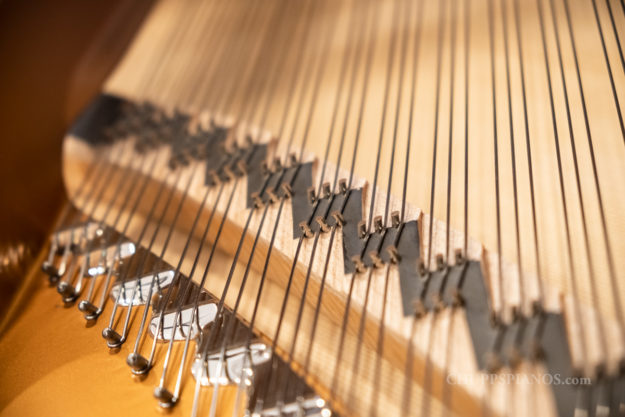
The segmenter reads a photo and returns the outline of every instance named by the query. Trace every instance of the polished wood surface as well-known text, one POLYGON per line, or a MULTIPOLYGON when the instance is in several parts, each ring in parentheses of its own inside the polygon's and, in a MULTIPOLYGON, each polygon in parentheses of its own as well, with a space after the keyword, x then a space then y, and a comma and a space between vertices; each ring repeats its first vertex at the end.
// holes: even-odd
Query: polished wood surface
MULTIPOLYGON (((74 308, 65 308, 60 301, 56 290, 48 286, 46 277, 37 266, 30 271, 25 280, 32 290, 27 303, 0 341, 0 357, 2 361, 0 376, 0 413, 1 417, 34 416, 109 416, 113 414, 139 416, 152 416, 161 414, 152 396, 151 389, 157 382, 158 376, 154 371, 145 379, 133 378, 124 360, 133 348, 128 343, 118 351, 109 351, 101 337, 101 326, 86 327, 82 315, 74 308)), ((186 395, 169 415, 176 416, 188 416, 193 400, 186 395)), ((221 391, 220 398, 224 404, 234 404, 234 389, 226 388, 221 391)), ((232 410, 224 407, 222 416, 232 416, 232 410)), ((181 353, 177 350, 174 354, 175 358, 181 353)), ((111 310, 110 302, 105 314, 111 310)), ((131 335, 136 334, 136 325, 131 335)))
MULTIPOLYGON (((24 257, 25 267, 45 244, 55 217, 65 199, 61 168, 62 140, 65 132, 82 109, 101 88, 103 82, 120 58, 147 11, 148 1, 137 2, 124 0, 90 3, 75 0, 22 2, 18 0, 3 1, 0 13, 0 56, 2 60, 0 72, 0 178, 6 179, 0 189, 0 258, 10 248, 24 247, 30 255, 24 257)), ((21 284, 21 275, 1 273, 5 268, 0 268, 0 317, 2 317, 14 294, 21 284)))

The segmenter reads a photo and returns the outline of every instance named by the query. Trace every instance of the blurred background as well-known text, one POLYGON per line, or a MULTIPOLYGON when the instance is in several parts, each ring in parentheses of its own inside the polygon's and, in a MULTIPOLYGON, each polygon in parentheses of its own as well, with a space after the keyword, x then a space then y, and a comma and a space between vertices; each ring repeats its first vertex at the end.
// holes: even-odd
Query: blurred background
POLYGON ((111 0, 105 1, 59 0, 36 0, 32 1, 0 0, 0 244, 0 320, 32 259, 37 256, 65 199, 61 171, 61 150, 64 133, 82 107, 97 93, 104 79, 120 56, 147 12, 152 0, 111 0))

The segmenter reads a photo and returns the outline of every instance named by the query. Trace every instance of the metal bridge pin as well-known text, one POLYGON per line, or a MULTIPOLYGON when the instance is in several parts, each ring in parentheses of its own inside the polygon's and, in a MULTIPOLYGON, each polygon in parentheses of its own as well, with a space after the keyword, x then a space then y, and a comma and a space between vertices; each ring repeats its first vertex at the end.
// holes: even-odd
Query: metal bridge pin
POLYGON ((459 307, 463 305, 464 304, 464 300, 458 288, 456 288, 453 290, 452 297, 453 297, 452 301, 452 305, 456 307, 459 307))
POLYGON ((289 198, 292 197, 293 193, 293 191, 291 185, 287 183, 282 183, 281 187, 283 194, 285 198, 289 198))
POLYGON ((216 170, 212 169, 207 174, 209 185, 211 186, 215 186, 222 182, 221 181, 218 174, 216 170))
POLYGON ((330 231, 330 226, 327 224, 322 216, 317 216, 315 220, 319 225, 321 230, 325 233, 330 231))
POLYGON ((362 260, 358 255, 354 255, 351 259, 355 266, 356 273, 361 273, 365 272, 366 268, 366 267, 362 261, 362 260))
POLYGON ((243 160, 239 160, 236 165, 240 176, 244 176, 248 174, 247 166, 246 162, 243 160))
POLYGON ((317 198, 314 186, 312 186, 307 189, 307 195, 309 204, 314 205, 317 200, 317 198))
POLYGON ((346 194, 348 189, 347 188, 347 183, 345 179, 341 179, 338 184, 339 188, 339 192, 342 194, 346 194))
POLYGON ((264 203, 261 198, 259 192, 255 192, 251 194, 251 197, 253 201, 255 208, 260 208, 264 206, 264 203))
POLYGON ((339 211, 334 211, 332 214, 332 216, 335 220, 337 225, 340 227, 344 226, 345 224, 345 220, 341 212, 339 211))
POLYGON ((263 161, 260 166, 261 174, 265 177, 269 176, 271 174, 271 170, 270 170, 268 165, 266 161, 263 161))
POLYGON ((48 275, 49 283, 52 285, 56 284, 59 281, 60 277, 58 269, 51 263, 50 263, 46 261, 42 263, 42 271, 48 275))
POLYGON ((177 399, 174 396, 170 391, 162 387, 156 387, 154 391, 154 396, 158 401, 160 407, 165 408, 171 408, 175 403, 177 399))
POLYGON ((445 265, 445 263, 444 258, 442 254, 438 254, 436 257, 437 269, 440 270, 444 269, 445 265))
POLYGON ((462 252, 462 249, 456 249, 455 255, 455 264, 458 265, 462 265, 466 259, 464 259, 464 256, 462 252))
POLYGON ((284 169, 283 168, 282 162, 280 158, 276 157, 273 162, 273 168, 274 172, 278 172, 284 169))
POLYGON ((228 166, 223 167, 223 171, 226 176, 230 181, 236 179, 237 176, 230 165, 226 165, 228 166))
MULTIPOLYGON (((62 256, 65 250, 65 246, 58 246, 53 252, 56 256, 62 256)), ((74 252, 74 254, 77 247, 78 249, 78 245, 72 242, 70 242, 69 245, 70 251, 74 252)), ((49 261, 44 261, 47 262, 49 261)))
POLYGON ((498 316, 497 312, 493 311, 492 310, 489 316, 491 327, 499 326, 501 323, 500 317, 498 316))
POLYGON ((374 229, 376 232, 377 233, 381 233, 384 231, 384 227, 382 219, 382 216, 375 216, 373 220, 374 225, 374 229))
POLYGON ((268 193, 269 198, 272 203, 275 203, 279 201, 279 197, 278 196, 275 192, 275 189, 272 187, 268 187, 266 191, 267 195, 268 193))
POLYGON ((391 224, 393 228, 398 228, 400 225, 400 215, 399 211, 393 211, 391 214, 391 224))
POLYGON ((61 282, 57 287, 57 291, 61 294, 62 298, 65 303, 70 303, 75 300, 75 299, 77 295, 74 287, 68 283, 66 282, 61 282))
POLYGON ((394 245, 390 245, 387 249, 388 255, 389 253, 390 260, 392 263, 397 264, 401 259, 396 246, 394 245))
POLYGON ((150 362, 146 358, 141 355, 137 353, 131 353, 127 358, 126 362, 131 368, 131 372, 136 375, 144 375, 149 371, 150 367, 150 362))
POLYGON ((421 299, 419 298, 418 298, 413 301, 413 307, 414 313, 417 318, 423 317, 426 313, 426 310, 424 305, 421 299))
POLYGON ((379 268, 383 267, 384 264, 377 251, 371 251, 370 250, 369 255, 373 263, 373 265, 375 268, 379 268))
POLYGON ((364 239, 367 237, 367 233, 366 222, 363 220, 362 220, 358 223, 357 228, 358 232, 358 236, 360 239, 364 239))
POLYGON ((78 307, 80 311, 84 313, 84 315, 85 319, 89 321, 97 319, 97 318, 101 312, 98 308, 97 306, 86 300, 82 300, 79 304, 79 306, 78 307))
POLYGON ((313 233, 308 224, 304 221, 300 222, 299 226, 303 233, 306 238, 309 238, 313 236, 313 233))
POLYGON ((119 347, 123 343, 123 339, 121 335, 111 328, 107 327, 102 331, 102 335, 103 337, 106 341, 109 348, 115 348, 119 347))
MULTIPOLYGON (((70 250, 72 253, 77 255, 80 254, 81 248, 79 244, 75 243, 70 243, 70 247, 69 245, 70 250)), ((101 237, 104 232, 101 228, 98 228, 95 232, 95 236, 100 237, 101 237)))
POLYGON ((435 312, 439 312, 443 310, 445 306, 441 297, 440 294, 436 293, 431 296, 433 308, 435 312))
POLYGON ((331 196, 332 195, 331 186, 329 182, 325 182, 322 186, 322 194, 324 199, 329 199, 331 196))
POLYGON ((426 269, 425 263, 424 263, 423 259, 420 259, 418 265, 418 272, 419 274, 422 278, 426 276, 428 272, 426 269))

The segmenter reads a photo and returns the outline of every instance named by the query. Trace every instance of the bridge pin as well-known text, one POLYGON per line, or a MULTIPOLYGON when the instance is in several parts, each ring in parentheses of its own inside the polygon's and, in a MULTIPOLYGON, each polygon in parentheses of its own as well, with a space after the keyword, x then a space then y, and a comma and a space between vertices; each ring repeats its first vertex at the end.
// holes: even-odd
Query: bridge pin
POLYGON ((273 162, 273 168, 274 172, 278 172, 282 170, 283 168, 282 162, 280 158, 276 157, 273 162))
POLYGON ((57 291, 61 294, 63 302, 66 304, 70 304, 75 301, 78 295, 75 288, 71 285, 66 282, 61 282, 57 287, 57 291))
POLYGON ((150 367, 150 363, 148 359, 137 353, 133 352, 134 353, 129 354, 126 361, 131 368, 131 372, 136 375, 144 375, 149 371, 150 367))
POLYGON ((453 299, 452 303, 454 307, 459 307, 463 305, 464 304, 464 300, 458 288, 454 288, 456 289, 453 289, 453 293, 452 295, 453 299))
POLYGON ((266 161, 263 161, 261 164, 260 171, 261 169, 261 175, 262 173, 263 177, 267 177, 267 176, 271 175, 271 171, 266 161))
POLYGON ((329 232, 330 230, 330 226, 327 224, 322 216, 317 216, 315 219, 315 220, 319 225, 321 230, 325 233, 329 232))
POLYGON ((332 195, 331 186, 329 182, 325 182, 322 186, 322 194, 324 199, 329 199, 331 196, 332 195))
POLYGON ((355 267, 356 273, 361 273, 365 272, 366 268, 365 264, 363 263, 361 258, 357 255, 354 255, 352 258, 352 262, 354 263, 355 267))
POLYGON ((56 284, 59 281, 60 277, 58 269, 51 263, 48 263, 47 261, 42 264, 42 271, 48 275, 49 283, 52 285, 56 284))
POLYGON ((420 258, 418 265, 418 269, 419 275, 424 278, 425 278, 429 271, 426 270, 426 267, 424 261, 421 259, 420 258))
POLYGON ((393 228, 398 228, 400 224, 400 215, 399 211, 393 211, 391 214, 391 224, 393 228))
POLYGON ((397 264, 401 259, 396 246, 394 245, 390 245, 387 249, 388 255, 389 253, 390 260, 392 263, 397 264))
POLYGON ((91 321, 89 320, 94 320, 99 316, 100 312, 97 306, 86 300, 82 300, 79 304, 78 309, 85 314, 84 315, 84 316, 86 320, 91 321))
POLYGON ((415 299, 413 302, 413 307, 414 313, 417 318, 419 318, 423 317, 426 313, 425 305, 421 299, 415 299))
POLYGON ((267 194, 271 203, 275 203, 279 201, 279 198, 274 187, 268 187, 266 191, 267 194))
POLYGON ((335 220, 338 227, 341 227, 345 225, 345 220, 341 212, 337 210, 338 211, 334 211, 331 215, 334 219, 335 220))
POLYGON ((382 260, 377 251, 374 250, 369 252, 369 256, 371 259, 375 268, 379 268, 383 267, 384 264, 382 260))
POLYGON ((248 174, 248 168, 246 162, 243 160, 239 160, 236 164, 236 168, 238 169, 239 173, 240 176, 244 176, 248 174))
POLYGON ((177 400, 172 393, 168 390, 162 387, 157 387, 154 391, 154 397, 159 401, 159 406, 166 409, 170 408, 174 406, 177 400))
POLYGON ((107 342, 107 346, 110 348, 116 348, 120 346, 123 342, 124 341, 121 335, 111 328, 107 327, 102 331, 102 335, 103 337, 107 342))
POLYGON ((339 182, 339 192, 344 195, 345 194, 347 193, 347 183, 345 179, 341 179, 339 182))
POLYGON ((367 233, 366 222, 363 220, 359 222, 357 226, 358 230, 358 236, 360 239, 364 239, 367 237, 367 233))
POLYGON ((465 262, 466 259, 465 258, 461 249, 457 249, 455 252, 455 263, 456 265, 460 265, 465 262))
POLYGON ((304 221, 303 221, 301 222, 300 222, 299 226, 302 231, 303 235, 308 238, 312 237, 313 235, 313 233, 308 224, 304 221))
POLYGON ((264 202, 263 202, 259 192, 255 192, 253 193, 252 193, 251 197, 256 208, 260 208, 264 206, 264 202))
POLYGON ((384 231, 384 227, 382 219, 382 216, 375 216, 373 221, 374 225, 374 229, 376 232, 377 233, 381 233, 384 231))
POLYGON ((307 195, 309 204, 314 205, 317 200, 317 197, 315 192, 315 188, 312 186, 307 189, 307 195))
POLYGON ((443 256, 442 254, 438 254, 436 257, 437 269, 440 270, 444 269, 445 265, 445 261, 443 256))
POLYGON ((285 198, 289 198, 292 197, 293 193, 292 187, 287 183, 282 183, 281 188, 283 194, 285 198))

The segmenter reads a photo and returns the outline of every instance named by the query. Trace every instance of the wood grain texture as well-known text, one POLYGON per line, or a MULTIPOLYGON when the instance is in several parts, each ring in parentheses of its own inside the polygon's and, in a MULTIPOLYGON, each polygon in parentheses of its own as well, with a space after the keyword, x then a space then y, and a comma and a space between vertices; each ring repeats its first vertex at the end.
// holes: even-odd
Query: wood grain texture
MULTIPOLYGON (((546 385, 533 389, 537 391, 526 395, 527 384, 495 383, 486 394, 486 385, 476 364, 462 309, 433 314, 421 319, 403 316, 400 305, 399 278, 396 270, 392 267, 386 294, 385 268, 375 271, 367 298, 367 273, 355 277, 347 336, 338 373, 339 382, 335 393, 348 411, 362 416, 374 403, 352 399, 364 391, 382 407, 393 410, 393 415, 402 413, 404 389, 397 389, 398 385, 410 388, 411 408, 439 410, 438 402, 446 395, 454 399, 448 404, 457 412, 468 415, 481 414, 481 395, 489 395, 491 411, 504 413, 507 388, 515 399, 530 395, 536 403, 519 405, 519 412, 530 406, 550 411, 552 407, 546 385), (357 337, 365 299, 367 303, 364 336, 361 343, 357 337), (412 363, 412 378, 406 379, 406 363, 412 363), (470 384, 453 384, 448 378, 461 380, 472 380, 470 384), (421 386, 426 386, 436 399, 422 393, 421 386), (385 305, 383 325, 380 319, 385 305), (455 326, 450 330, 452 314, 455 326), (379 337, 384 339, 380 350, 379 337)), ((321 238, 313 268, 295 352, 294 360, 301 365, 305 359, 308 345, 313 344, 310 372, 315 386, 323 392, 332 387, 339 342, 339 333, 351 277, 343 271, 341 237, 334 240, 317 335, 313 342, 308 337, 324 265, 320 261, 328 249, 329 237, 327 233, 321 238)), ((274 336, 279 312, 296 247, 292 234, 291 212, 286 204, 269 266, 269 284, 261 300, 257 330, 271 341, 274 336)), ((203 226, 190 230, 204 192, 203 175, 206 169, 203 163, 194 162, 184 170, 175 199, 179 200, 189 175, 193 176, 190 190, 164 259, 173 265, 177 264, 188 233, 199 239, 203 226)), ((573 337, 569 338, 576 362, 589 369, 602 357, 597 345, 592 318, 597 311, 585 308, 582 312, 586 333, 581 334, 570 303, 566 314, 573 337), (590 360, 581 358, 578 347, 582 341, 590 346, 590 360)), ((290 349, 307 266, 310 262, 312 239, 303 244, 289 299, 284 322, 277 345, 286 355, 290 349)), ((248 212, 245 206, 247 188, 244 180, 234 189, 234 199, 218 244, 219 249, 232 255, 238 244, 248 212)), ((259 281, 258 273, 264 264, 273 227, 271 222, 261 230, 261 237, 251 264, 255 271, 244 291, 240 313, 244 319, 250 317, 259 281)), ((128 236, 136 239, 154 200, 158 180, 172 182, 165 166, 169 151, 166 147, 148 154, 147 159, 156 158, 162 166, 139 206, 139 214, 133 216, 128 236)), ((89 147, 80 141, 68 136, 65 143, 65 164, 69 187, 80 179, 79 173, 88 165, 89 147)), ((217 296, 221 296, 231 261, 227 257, 213 262, 205 288, 217 296)), ((484 260, 486 276, 492 287, 502 285, 492 264, 498 260, 494 254, 485 253, 477 242, 471 240, 470 257, 484 260)), ((94 212, 94 218, 102 220, 109 198, 116 205, 123 203, 113 195, 118 181, 128 179, 128 173, 120 166, 106 188, 104 200, 94 212)), ((609 320, 611 347, 609 363, 612 368, 622 353, 617 324, 609 320)), ((505 264, 503 284, 509 300, 518 297, 514 279, 516 267, 505 264)), ((254 215, 239 261, 246 265, 261 213, 254 215)), ((244 267, 237 269, 226 300, 226 305, 233 305, 238 294, 244 267)), ((222 197, 207 238, 213 243, 226 206, 226 198, 222 197)), ((547 287, 546 305, 550 310, 563 311, 558 290, 547 287)), ((190 272, 199 242, 194 241, 182 265, 182 272, 190 272)), ((152 251, 159 254, 167 228, 163 227, 152 251)), ((126 152, 121 152, 138 169, 140 159, 126 152)), ((200 265, 205 265, 210 248, 205 247, 199 257, 200 265)), ((444 223, 436 222, 436 236, 444 236, 444 223)), ((211 213, 207 208, 198 224, 205 225, 211 213)), ((275 218, 277 207, 268 208, 268 219, 275 218)), ((131 141, 115 145, 120 148, 132 149, 131 141)), ((463 242, 462 234, 454 230, 454 241, 463 242)), ((172 209, 165 219, 165 225, 171 224, 173 213, 172 209)), ((235 185, 230 183, 223 192, 227 197, 235 185)), ((435 247, 444 248, 444 239, 436 239, 435 247)), ((418 218, 419 210, 411 208, 407 211, 418 218)), ((198 282, 201 277, 200 270, 191 277, 198 282)), ((539 372, 528 365, 527 374, 539 372)), ((215 202, 215 189, 208 200, 215 202)), ((84 203, 76 198, 78 207, 84 203)))
MULTIPOLYGON (((542 296, 548 309, 565 313, 574 364, 591 374, 595 365, 605 361, 612 372, 625 348, 617 303, 625 303, 623 277, 625 267, 623 230, 625 150, 591 2, 519 1, 519 21, 523 50, 519 60, 514 13, 516 2, 483 0, 417 3, 386 1, 317 2, 318 12, 308 15, 311 2, 286 8, 281 35, 297 39, 306 32, 302 22, 311 15, 310 43, 299 58, 295 47, 281 63, 282 44, 258 42, 276 10, 286 5, 277 0, 255 10, 242 3, 159 1, 126 55, 107 83, 104 91, 137 101, 147 100, 168 110, 181 109, 195 115, 193 123, 208 124, 210 118, 232 126, 230 140, 243 143, 246 135, 278 143, 272 154, 281 157, 303 148, 304 161, 316 160, 315 184, 347 176, 355 155, 355 186, 365 186, 363 219, 368 217, 372 197, 374 215, 384 215, 387 198, 392 211, 401 207, 404 160, 408 156, 407 219, 420 219, 423 259, 446 254, 446 217, 449 204, 451 251, 463 248, 465 121, 468 131, 468 258, 481 260, 494 309, 508 322, 515 308, 529 314, 532 301, 542 296), (369 36, 374 40, 368 76, 365 47, 355 63, 352 104, 345 88, 335 106, 343 56, 361 43, 367 47, 369 36), (418 56, 408 54, 405 77, 399 83, 400 54, 388 55, 394 39, 407 32, 407 51, 420 39, 418 56), (566 5, 570 7, 575 49, 580 59, 581 78, 591 137, 587 135, 572 46, 568 35, 566 5), (494 99, 491 78, 489 22, 490 4, 494 18, 494 99), (546 62, 549 66, 554 100, 555 134, 552 124, 546 62), (464 7, 470 21, 468 50, 464 48, 464 7), (350 31, 351 14, 356 13, 365 30, 350 31), (387 75, 391 79, 387 112, 382 119, 387 75), (456 33, 456 65, 451 66, 451 33, 456 33), (302 65, 303 71, 290 101, 292 77, 302 65), (274 71, 282 71, 273 90, 264 89, 274 71), (262 123, 262 106, 250 109, 250 103, 268 103, 268 118, 262 123), (547 51, 543 51, 539 10, 544 17, 547 51), (412 112, 409 93, 414 75, 417 88, 412 112), (528 130, 524 124, 523 80, 526 89, 528 130), (468 84, 468 121, 464 115, 464 87, 468 84), (469 79, 460 63, 469 52, 469 79), (343 127, 346 133, 342 158, 338 158, 343 127), (494 170, 494 144, 498 147, 499 171, 494 170), (595 184, 590 144, 593 149, 598 178, 595 184), (534 185, 535 213, 530 192, 530 174, 534 185), (390 158, 397 125, 397 152, 390 158), (527 143, 531 146, 533 166, 530 172, 527 143), (562 50, 563 72, 559 67, 558 44, 562 50), (447 198, 448 172, 451 176, 450 202, 447 198), (599 342, 601 331, 606 337, 605 351, 599 342), (517 182, 517 204, 514 197, 513 172, 517 182), (395 171, 387 196, 391 165, 395 171), (556 150, 560 151, 562 168, 559 172, 556 150), (435 218, 429 241, 430 214, 435 218), (499 181, 500 205, 494 199, 499 181), (393 13, 406 19, 394 24, 393 13), (373 168, 380 155, 379 176, 373 168), (404 151, 409 138, 412 145, 408 155, 404 151), (360 126, 360 101, 365 102, 360 126), (452 148, 451 171, 446 161, 452 148), (606 247, 602 213, 608 234, 606 247), (434 205, 429 208, 433 182, 434 205), (388 56, 394 59, 390 76, 388 56), (496 232, 499 211, 501 233, 496 232), (532 232, 535 214, 537 236, 532 232)), ((391 268, 388 284, 383 271, 374 270, 368 295, 366 275, 356 277, 343 360, 339 365, 338 406, 348 415, 402 414, 409 397, 408 414, 443 415, 449 410, 460 415, 479 415, 486 404, 494 414, 554 414, 553 402, 547 386, 501 383, 491 385, 480 379, 462 309, 447 310, 418 319, 401 315, 397 270, 391 268), (470 384, 456 384, 447 377, 472 377, 470 384), (366 314, 362 341, 358 340, 360 318, 366 314)), ((312 342, 311 383, 324 394, 332 387, 340 324, 352 276, 343 272, 340 237, 334 243, 317 337, 313 342, 307 339, 324 263, 315 261, 294 357, 300 366, 312 342)), ((262 299, 257 331, 271 340, 297 242, 292 239, 292 215, 286 203, 269 269, 269 284, 262 299)), ((245 206, 245 180, 240 180, 217 248, 223 252, 211 267, 205 288, 219 297, 248 212, 245 206)), ((184 177, 197 174, 164 260, 176 265, 204 190, 204 165, 195 162, 184 171, 184 177)), ((67 188, 78 208, 85 204, 74 192, 96 152, 69 135, 64 142, 64 174, 67 188)), ((299 260, 278 346, 283 353, 289 350, 312 242, 306 240, 299 260)), ((251 262, 254 272, 243 294, 241 317, 249 319, 272 228, 265 225, 255 257, 248 261, 253 233, 246 235, 240 262, 251 262)), ((153 202, 158 181, 173 182, 170 171, 158 168, 127 234, 135 240, 153 202)), ((615 41, 608 37, 607 55, 613 66, 617 97, 624 95, 625 73, 619 70, 615 41)), ((106 202, 115 201, 114 186, 127 176, 118 168, 93 217, 103 220, 106 202)), ((116 145, 136 171, 140 160, 131 152, 132 139, 116 145)), ((226 205, 222 200, 207 239, 213 242, 226 205)), ((505 371, 530 375, 544 372, 539 365, 524 363, 521 368, 505 371)), ((147 155, 164 168, 169 150, 161 148, 147 155)), ((328 236, 321 237, 317 254, 327 254, 328 236)), ((239 265, 232 288, 239 290, 243 267, 239 265)), ((602 4, 598 12, 607 34, 606 10, 602 4)), ((190 273, 191 255, 183 260, 182 271, 190 273)), ((225 302, 231 306, 238 291, 230 291, 225 302)), ((260 217, 256 213, 249 230, 256 231, 260 217)), ((199 258, 203 266, 210 250, 205 247, 199 258)), ((206 223, 210 210, 205 210, 199 224, 206 223)), ((267 218, 275 218, 276 207, 270 207, 267 218)), ((194 253, 200 242, 194 240, 189 253, 194 253)), ((163 230, 153 250, 163 244, 163 230)))
MULTIPOLYGON (((507 11, 513 127, 509 128, 501 2, 494 2, 496 91, 503 259, 518 264, 515 242, 514 211, 510 146, 510 132, 514 132, 518 182, 522 264, 524 273, 537 275, 566 292, 571 292, 567 247, 545 66, 539 26, 538 5, 543 11, 563 169, 563 179, 568 211, 574 270, 580 271, 578 299, 591 305, 590 275, 598 281, 602 314, 615 315, 609 283, 609 270, 579 92, 562 2, 554 2, 557 28, 562 48, 566 85, 569 98, 593 268, 588 270, 563 87, 560 78, 550 1, 519 1, 530 140, 532 155, 541 271, 536 270, 519 62, 512 22, 512 2, 507 2, 507 11)), ((455 16, 446 8, 440 20, 438 2, 424 2, 417 70, 417 85, 413 115, 409 114, 411 59, 407 60, 407 73, 400 88, 405 91, 398 110, 395 103, 398 65, 394 65, 381 157, 379 184, 385 189, 391 162, 397 169, 390 194, 400 197, 408 119, 414 119, 407 201, 440 219, 445 219, 450 95, 449 33, 451 22, 458 24, 453 111, 451 222, 455 229, 463 229, 464 69, 460 63, 464 56, 462 8, 468 3, 454 1, 455 16), (435 109, 437 30, 440 24, 445 24, 439 110, 435 109), (434 113, 439 111, 435 207, 429 209, 434 131, 434 113), (390 162, 394 112, 400 111, 397 145, 400 152, 390 162)), ((185 31, 179 31, 180 44, 189 48, 168 49, 165 40, 179 29, 176 23, 190 16, 199 4, 185 8, 176 2, 162 1, 107 84, 105 90, 138 100, 146 99, 167 107, 209 112, 238 121, 243 132, 259 120, 239 120, 247 99, 244 86, 230 88, 232 59, 218 68, 209 82, 199 69, 206 63, 201 56, 191 56, 194 40, 202 39, 201 22, 219 11, 209 8, 185 31), (211 81, 233 94, 231 107, 224 109, 225 102, 206 85, 211 81), (171 58, 162 63, 163 55, 171 58)), ((625 205, 623 183, 625 150, 590 1, 569 4, 575 37, 610 242, 617 277, 625 274, 625 259, 615 255, 625 250, 621 231, 625 230, 621 213, 625 205)), ((470 1, 469 84, 469 234, 492 252, 497 252, 494 154, 487 0, 470 1)), ((304 114, 296 117, 297 106, 291 105, 278 155, 283 155, 290 139, 297 152, 304 136, 307 112, 313 112, 305 151, 322 161, 328 137, 331 142, 329 161, 337 161, 343 116, 347 106, 347 88, 341 97, 337 127, 329 132, 341 61, 350 43, 359 41, 346 32, 349 13, 363 6, 360 2, 338 2, 328 6, 313 24, 312 46, 304 55, 304 67, 320 65, 319 53, 327 60, 315 107, 308 106, 313 94, 313 76, 299 82, 295 97, 304 94, 304 114), (321 52, 323 30, 335 24, 337 29, 328 49, 321 52)), ((355 169, 357 176, 372 184, 379 135, 394 1, 374 2, 379 17, 373 61, 367 92, 355 169)), ((339 165, 349 171, 356 133, 365 57, 363 50, 348 121, 344 155, 339 165)), ((265 129, 278 135, 290 84, 286 76, 275 92, 265 129)), ((625 84, 625 74, 616 67, 618 57, 614 42, 607 42, 619 98, 625 84)), ((230 37, 253 38, 252 28, 243 33, 235 24, 209 44, 220 54, 219 41, 230 37)), ((415 39, 417 5, 413 5, 409 39, 415 39)), ((297 57, 290 53, 284 73, 291 76, 297 57)), ((259 80, 266 76, 267 68, 261 65, 252 68, 259 80)), ((625 290, 620 279, 617 292, 624 298, 625 290)), ((302 29, 293 22, 294 37, 302 29)), ((606 8, 600 8, 600 18, 606 19, 606 8)), ((266 94, 257 84, 256 94, 266 94)), ((253 55, 241 61, 253 63, 253 55)), ((329 172, 323 180, 333 179, 329 172)))

